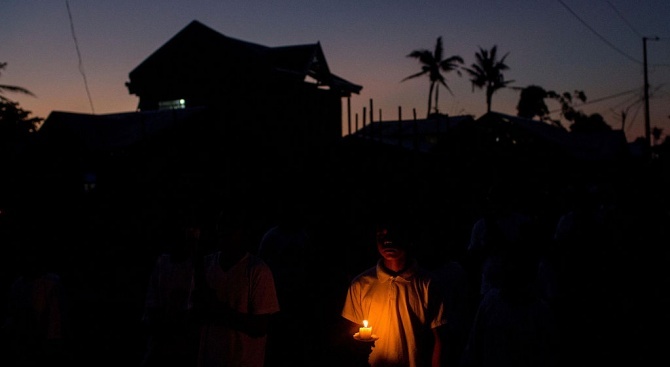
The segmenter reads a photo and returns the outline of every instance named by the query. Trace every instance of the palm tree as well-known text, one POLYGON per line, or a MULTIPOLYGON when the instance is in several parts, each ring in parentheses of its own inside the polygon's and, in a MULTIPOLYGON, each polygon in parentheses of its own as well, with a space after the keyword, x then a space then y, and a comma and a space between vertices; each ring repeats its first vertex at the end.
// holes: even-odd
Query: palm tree
POLYGON ((475 54, 476 62, 472 64, 470 68, 464 68, 471 77, 473 92, 475 87, 481 89, 485 89, 486 94, 487 112, 491 112, 491 105, 492 95, 498 90, 506 87, 514 80, 505 81, 502 71, 510 69, 504 62, 509 53, 505 54, 499 61, 497 58, 497 47, 495 44, 490 50, 486 50, 480 47, 478 52, 475 54))
POLYGON ((434 51, 432 52, 426 49, 412 51, 407 57, 416 58, 422 64, 421 71, 407 77, 402 80, 403 81, 424 75, 428 75, 430 82, 430 86, 428 98, 428 103, 427 116, 430 116, 432 107, 433 97, 433 91, 435 91, 434 103, 435 107, 435 112, 438 113, 439 84, 441 84, 453 95, 445 80, 442 72, 456 71, 459 76, 461 76, 460 67, 464 62, 461 56, 456 55, 443 59, 443 53, 442 38, 438 36, 434 51))
MULTIPOLYGON (((34 94, 28 90, 22 87, 17 86, 0 84, 0 101, 9 102, 10 102, 10 99, 9 99, 3 95, 3 92, 8 91, 8 92, 21 93, 29 95, 34 96, 34 94)), ((7 65, 7 63, 5 62, 0 62, 0 70, 4 69, 7 65)))

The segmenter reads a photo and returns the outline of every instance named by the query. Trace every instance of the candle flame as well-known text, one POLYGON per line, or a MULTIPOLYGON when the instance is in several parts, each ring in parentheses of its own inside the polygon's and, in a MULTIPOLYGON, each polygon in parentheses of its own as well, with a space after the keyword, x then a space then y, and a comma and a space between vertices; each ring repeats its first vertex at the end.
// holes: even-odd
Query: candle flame
POLYGON ((368 320, 363 320, 363 323, 364 327, 368 327, 368 320))

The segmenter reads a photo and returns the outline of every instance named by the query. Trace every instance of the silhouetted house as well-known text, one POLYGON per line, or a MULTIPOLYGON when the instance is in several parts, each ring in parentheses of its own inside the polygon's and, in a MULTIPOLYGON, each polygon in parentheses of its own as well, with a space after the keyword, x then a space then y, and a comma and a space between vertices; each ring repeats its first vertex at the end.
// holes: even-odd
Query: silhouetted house
POLYGON ((519 164, 526 164, 531 169, 551 175, 566 173, 580 174, 597 169, 608 170, 627 162, 630 157, 630 153, 624 132, 620 130, 611 130, 591 133, 569 132, 556 126, 541 121, 495 112, 490 112, 477 119, 473 127, 478 132, 470 134, 477 137, 471 144, 478 151, 484 154, 481 158, 497 165, 506 161, 519 164))
POLYGON ((138 109, 142 111, 199 106, 205 106, 216 109, 220 115, 220 123, 228 129, 239 128, 241 137, 248 139, 257 145, 275 147, 280 150, 289 147, 296 149, 316 147, 338 140, 342 135, 342 98, 361 91, 362 87, 342 79, 330 71, 320 43, 278 47, 269 47, 228 37, 194 20, 130 72, 127 86, 130 93, 139 97, 138 109))
POLYGON ((413 156, 413 162, 429 167, 453 178, 464 179, 474 183, 487 182, 494 178, 515 175, 526 175, 541 179, 563 179, 586 174, 609 174, 625 166, 631 156, 623 131, 619 130, 586 133, 570 132, 544 122, 496 112, 490 112, 476 119, 471 116, 437 116, 431 119, 377 122, 366 126, 353 134, 348 138, 373 149, 377 160, 402 162, 402 157, 413 156))
POLYGON ((364 139, 381 143, 385 145, 396 146, 409 150, 426 153, 432 152, 440 145, 447 145, 447 141, 455 134, 457 134, 461 126, 467 124, 472 123, 475 119, 470 115, 449 116, 447 115, 434 115, 427 119, 404 120, 392 121, 378 121, 367 125, 350 135, 351 139, 364 139))
POLYGON ((150 186, 149 190, 157 190, 156 183, 152 183, 153 177, 183 175, 186 170, 195 171, 199 168, 205 169, 206 165, 200 159, 202 150, 209 146, 216 146, 217 141, 209 134, 211 118, 203 107, 187 109, 120 113, 93 115, 89 114, 53 111, 38 132, 39 145, 46 172, 54 179, 66 183, 70 192, 85 192, 97 189, 119 190, 123 187, 140 192, 132 186, 150 186))
MULTIPOLYGON (((372 201, 371 206, 383 211, 389 205, 398 208, 409 202, 419 202, 418 198, 432 194, 434 189, 447 192, 449 187, 441 184, 445 181, 455 183, 464 177, 454 177, 451 173, 452 165, 447 164, 450 156, 437 151, 440 147, 451 146, 448 142, 455 138, 462 126, 470 124, 474 121, 472 116, 466 115, 458 116, 436 115, 427 119, 379 121, 371 123, 344 137, 341 143, 340 160, 349 181, 344 187, 358 192, 366 200, 372 201)), ((437 204, 438 200, 429 200, 437 204)))
POLYGON ((59 173, 68 188, 76 187, 75 191, 92 185, 90 181, 95 180, 97 186, 133 191, 133 185, 149 190, 154 197, 165 191, 175 191, 179 181, 191 181, 182 185, 205 187, 199 193, 204 196, 212 193, 210 189, 227 192, 236 188, 277 187, 264 184, 290 173, 314 170, 331 146, 342 138, 342 99, 360 91, 362 87, 347 81, 330 72, 320 43, 278 47, 269 47, 227 37, 194 20, 170 39, 129 73, 128 91, 139 98, 137 111, 100 115, 54 112, 47 118, 39 132, 42 147, 48 154, 49 175, 59 173))

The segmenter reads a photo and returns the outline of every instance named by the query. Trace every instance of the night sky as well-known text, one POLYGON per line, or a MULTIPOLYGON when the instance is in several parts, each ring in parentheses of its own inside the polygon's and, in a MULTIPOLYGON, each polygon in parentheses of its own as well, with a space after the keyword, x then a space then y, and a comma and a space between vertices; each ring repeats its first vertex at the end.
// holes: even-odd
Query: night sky
MULTIPOLYGON (((535 85, 562 93, 583 89, 589 102, 577 108, 589 113, 600 113, 612 128, 624 130, 629 141, 644 135, 643 70, 643 39, 648 37, 647 50, 651 126, 670 131, 670 2, 666 0, 595 0, 591 1, 559 0, 374 1, 358 0, 225 1, 200 0, 184 1, 160 0, 70 1, 6 0, 0 8, 0 62, 8 62, 0 77, 0 83, 25 87, 37 97, 5 93, 34 115, 46 118, 51 111, 62 111, 101 114, 134 111, 139 98, 129 94, 125 85, 129 72, 194 19, 227 36, 267 46, 281 46, 320 42, 332 73, 363 86, 362 93, 351 98, 352 113, 362 119, 362 111, 373 99, 375 121, 381 109, 383 120, 396 120, 400 106, 406 119, 411 118, 413 108, 420 118, 426 114, 429 82, 427 76, 400 82, 404 78, 421 70, 419 62, 406 56, 413 50, 434 48, 438 36, 443 38, 444 56, 460 55, 470 66, 479 47, 488 49, 497 44, 499 56, 509 53, 505 61, 510 68, 504 75, 516 87, 535 85)), ((439 110, 450 115, 469 114, 479 118, 487 109, 483 90, 473 90, 467 74, 446 73, 445 77, 453 95, 440 88, 439 110)), ((492 110, 515 115, 519 90, 505 89, 493 95, 492 110)), ((558 116, 559 103, 547 101, 554 118, 558 116)))

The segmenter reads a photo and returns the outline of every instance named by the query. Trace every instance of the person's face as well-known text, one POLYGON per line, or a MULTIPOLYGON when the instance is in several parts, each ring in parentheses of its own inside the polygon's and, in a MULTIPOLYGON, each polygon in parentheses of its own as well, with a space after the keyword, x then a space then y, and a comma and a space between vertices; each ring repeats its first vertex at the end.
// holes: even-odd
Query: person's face
POLYGON ((232 258, 237 259, 242 257, 246 250, 245 245, 246 233, 243 227, 232 227, 234 228, 229 228, 219 231, 218 236, 218 241, 219 249, 223 253, 232 258))
POLYGON ((377 229, 377 249, 380 255, 386 260, 397 260, 404 259, 407 255, 406 249, 396 240, 391 236, 389 236, 389 232, 387 228, 382 227, 377 229))

